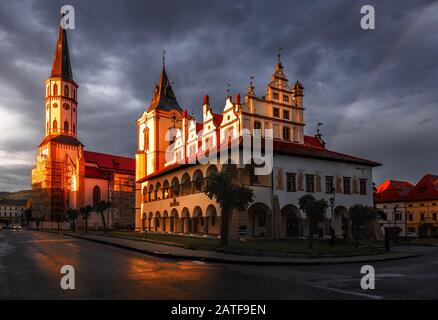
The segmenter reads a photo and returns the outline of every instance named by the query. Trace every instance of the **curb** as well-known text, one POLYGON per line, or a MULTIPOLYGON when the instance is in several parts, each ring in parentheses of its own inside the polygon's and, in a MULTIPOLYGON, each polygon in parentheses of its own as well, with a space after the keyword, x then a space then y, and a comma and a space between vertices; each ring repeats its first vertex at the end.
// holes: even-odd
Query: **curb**
POLYGON ((221 263, 252 265, 324 265, 347 264, 370 262, 376 262, 396 260, 410 258, 418 257, 422 255, 420 254, 401 253, 397 256, 378 258, 382 255, 370 256, 363 256, 354 261, 349 260, 331 261, 326 261, 316 258, 315 261, 280 261, 244 260, 232 259, 209 257, 205 257, 186 255, 171 254, 170 252, 166 252, 143 249, 133 247, 105 240, 88 238, 77 235, 57 233, 61 235, 106 245, 115 247, 139 253, 169 259, 179 260, 181 259, 188 260, 186 259, 197 261, 221 263))

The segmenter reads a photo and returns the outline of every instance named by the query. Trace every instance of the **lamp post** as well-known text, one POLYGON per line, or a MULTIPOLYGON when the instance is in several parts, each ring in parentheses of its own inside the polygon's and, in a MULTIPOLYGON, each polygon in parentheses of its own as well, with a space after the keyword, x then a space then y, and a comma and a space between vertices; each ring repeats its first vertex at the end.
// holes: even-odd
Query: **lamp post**
POLYGON ((334 215, 333 217, 334 212, 335 200, 335 190, 332 186, 331 191, 331 195, 333 195, 329 198, 331 210, 331 216, 332 222, 330 228, 330 245, 333 246, 335 245, 335 231, 333 227, 334 215))

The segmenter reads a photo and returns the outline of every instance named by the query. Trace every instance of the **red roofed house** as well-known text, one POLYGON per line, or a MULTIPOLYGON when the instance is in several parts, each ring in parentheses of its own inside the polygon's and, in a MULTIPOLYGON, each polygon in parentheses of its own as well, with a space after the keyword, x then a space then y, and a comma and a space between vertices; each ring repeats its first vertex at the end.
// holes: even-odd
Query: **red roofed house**
MULTIPOLYGON (((151 102, 137 121, 138 137, 138 150, 136 154, 136 230, 183 234, 218 235, 221 221, 220 208, 214 199, 210 200, 203 192, 206 177, 214 171, 232 170, 235 183, 250 186, 254 191, 255 199, 246 212, 233 213, 230 225, 230 237, 267 238, 304 237, 307 233, 308 225, 305 213, 299 209, 298 199, 306 193, 311 193, 318 199, 332 200, 332 206, 325 214, 325 219, 313 231, 318 237, 328 237, 331 226, 339 238, 350 234, 347 210, 353 204, 373 205, 372 170, 379 163, 327 149, 321 135, 304 136, 303 87, 298 81, 291 87, 284 73, 282 64, 278 63, 262 98, 257 97, 251 82, 245 98, 241 100, 240 96, 226 98, 225 105, 221 113, 215 113, 209 96, 204 97, 202 108, 202 122, 198 122, 179 106, 166 72, 164 65, 151 102), (233 165, 224 165, 222 155, 228 154, 231 145, 231 157, 237 156, 233 165), (262 141, 262 153, 256 150, 256 141, 262 141), (250 155, 249 162, 240 161, 248 150, 250 155)), ((377 225, 376 232, 381 232, 377 225)))
POLYGON ((384 218, 380 221, 382 228, 390 228, 390 232, 402 236, 406 236, 408 230, 407 226, 406 203, 406 195, 415 187, 410 182, 404 181, 390 180, 388 179, 379 185, 374 192, 374 199, 376 208, 381 209, 385 214, 384 218))
MULTIPOLYGON (((32 198, 33 216, 43 222, 43 227, 49 225, 49 221, 65 218, 65 213, 68 208, 79 208, 85 205, 92 205, 101 200, 111 201, 112 206, 106 216, 110 227, 132 227, 134 223, 134 216, 135 160, 131 158, 93 152, 84 150, 84 146, 77 138, 77 114, 78 110, 77 97, 78 86, 73 79, 66 32, 61 27, 54 57, 51 75, 45 82, 45 106, 44 137, 38 148, 35 166, 32 172, 32 198)), ((91 228, 99 228, 103 225, 98 215, 92 214, 88 223, 91 228)), ((78 218, 79 226, 82 222, 82 218, 78 218)))
POLYGON ((408 221, 407 222, 408 232, 414 232, 420 236, 438 236, 438 176, 436 175, 426 174, 406 196, 408 221))

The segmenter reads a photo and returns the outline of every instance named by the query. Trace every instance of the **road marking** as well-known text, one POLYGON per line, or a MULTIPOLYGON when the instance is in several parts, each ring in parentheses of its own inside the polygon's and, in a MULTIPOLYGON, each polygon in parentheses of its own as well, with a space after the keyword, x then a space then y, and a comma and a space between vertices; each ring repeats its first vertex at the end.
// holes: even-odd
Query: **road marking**
POLYGON ((314 286, 314 288, 324 289, 327 290, 345 294, 359 296, 372 299, 382 299, 385 297, 381 296, 373 295, 369 294, 351 291, 333 288, 322 286, 314 286))
POLYGON ((378 278, 387 278, 400 277, 404 277, 408 276, 403 274, 389 273, 383 273, 379 274, 376 274, 375 277, 378 278))
POLYGON ((63 243, 64 242, 72 242, 76 240, 72 239, 59 239, 61 240, 55 239, 44 239, 40 240, 30 240, 18 241, 21 243, 48 243, 55 242, 55 243, 59 242, 63 243))

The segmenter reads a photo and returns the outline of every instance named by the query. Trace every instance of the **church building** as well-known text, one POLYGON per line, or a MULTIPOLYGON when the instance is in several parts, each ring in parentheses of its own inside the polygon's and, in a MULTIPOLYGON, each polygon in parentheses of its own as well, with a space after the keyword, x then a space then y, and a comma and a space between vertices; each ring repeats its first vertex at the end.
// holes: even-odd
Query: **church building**
POLYGON ((252 187, 255 197, 246 212, 233 212, 230 221, 230 238, 263 238, 272 239, 292 237, 305 237, 308 233, 306 214, 299 209, 298 199, 309 192, 317 199, 326 199, 331 205, 325 214, 324 219, 313 232, 320 238, 328 237, 332 226, 337 237, 345 237, 352 232, 347 216, 347 209, 354 204, 373 205, 372 168, 381 164, 328 149, 321 134, 310 136, 304 134, 304 88, 297 80, 291 87, 279 58, 263 97, 257 97, 251 82, 243 100, 238 93, 235 97, 227 96, 221 113, 216 113, 208 95, 203 98, 202 109, 202 118, 199 122, 180 107, 165 68, 164 64, 150 104, 137 121, 138 137, 138 150, 136 154, 136 201, 135 228, 139 231, 193 235, 219 236, 221 223, 220 208, 214 199, 210 199, 203 193, 206 179, 213 171, 232 170, 234 183, 252 187), (241 163, 202 162, 197 160, 199 155, 211 155, 220 151, 234 141, 239 145, 236 152, 243 153, 244 137, 249 134, 254 139, 257 134, 262 142, 272 141, 272 170, 262 175, 255 174, 259 162, 241 163))
MULTIPOLYGON (((43 222, 63 219, 68 208, 78 209, 83 206, 94 204, 101 200, 107 200, 112 204, 107 215, 107 222, 110 227, 133 227, 134 219, 135 159, 89 151, 85 150, 84 146, 78 139, 78 84, 74 81, 71 64, 66 31, 60 27, 51 73, 44 83, 45 93, 45 104, 44 136, 38 147, 35 165, 32 171, 32 195, 33 217, 43 222)), ((98 215, 92 214, 88 223, 89 227, 101 228, 102 224, 98 215)), ((82 218, 78 218, 79 226, 82 222, 82 218)))

